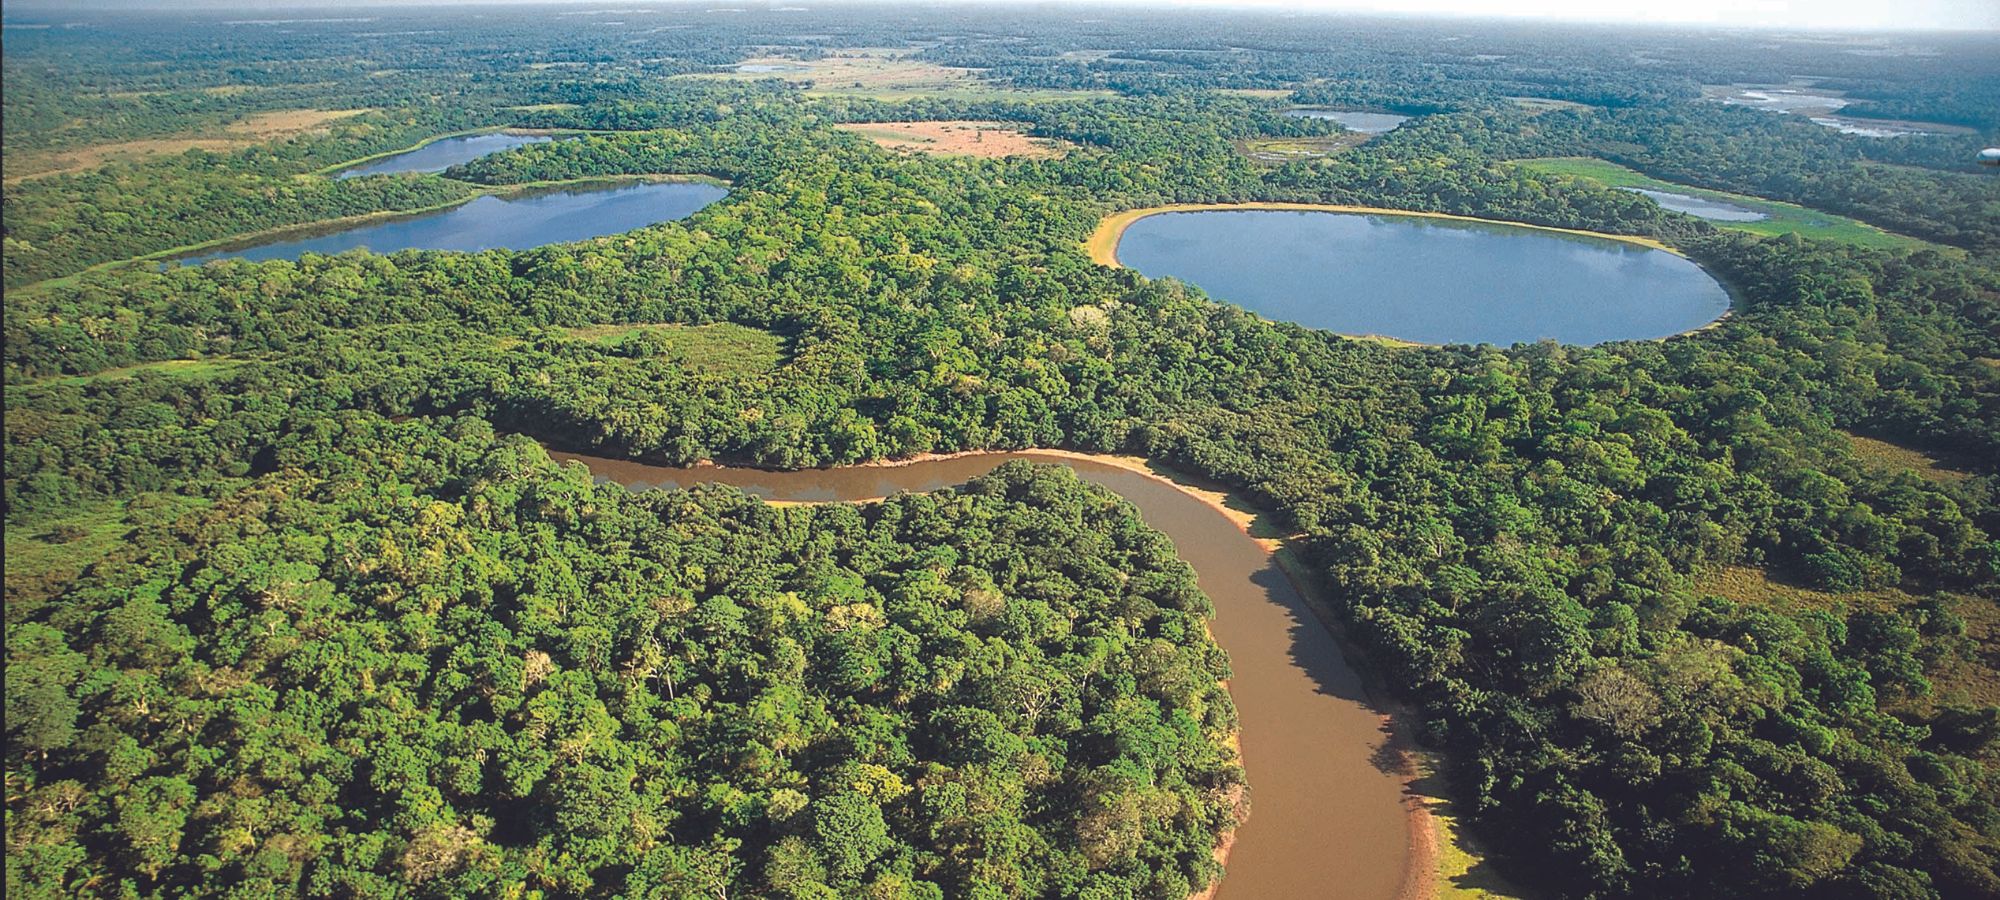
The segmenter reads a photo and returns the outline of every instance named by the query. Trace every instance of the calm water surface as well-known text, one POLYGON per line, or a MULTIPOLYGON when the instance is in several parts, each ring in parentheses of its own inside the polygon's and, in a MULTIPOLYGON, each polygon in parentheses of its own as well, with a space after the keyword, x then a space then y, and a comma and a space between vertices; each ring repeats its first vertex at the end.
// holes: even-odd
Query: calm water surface
POLYGON ((1211 210, 1155 214, 1136 220, 1124 231, 1116 250, 1119 262, 1151 277, 1171 276, 1203 288, 1209 295, 1268 317, 1346 334, 1382 335, 1425 343, 1514 343, 1548 339, 1578 344, 1669 336, 1705 325, 1728 311, 1729 298, 1723 287, 1692 262, 1671 253, 1611 240, 1502 225, 1399 216, 1264 210, 1211 210))
POLYGON ((1315 109, 1291 109, 1284 114, 1292 117, 1334 120, 1350 131, 1373 134, 1386 132, 1394 129, 1411 117, 1382 113, 1315 109))
POLYGON ((960 484, 1014 458, 1066 465, 1091 482, 1107 487, 1135 504, 1146 523, 1168 535, 1217 609, 1211 630, 1231 660, 1230 692, 1239 712, 1243 758, 1252 798, 1252 817, 1238 831, 1219 896, 1233 900, 1276 898, 1391 898, 1400 890, 1409 848, 1401 781, 1374 763, 1387 737, 1382 717, 1365 704, 1361 681, 1270 554, 1222 514, 1166 483, 1104 463, 1027 452, 979 454, 902 466, 780 472, 718 467, 674 468, 552 451, 554 459, 582 461, 597 478, 637 489, 686 487, 699 483, 728 483, 769 499, 801 501, 853 501, 960 484))
POLYGON ((1848 134, 1874 138, 1893 138, 1913 135, 1977 133, 1974 129, 1940 123, 1866 118, 1838 115, 1837 111, 1851 105, 1847 99, 1807 88, 1775 86, 1752 86, 1739 89, 1721 98, 1725 104, 1745 106, 1779 113, 1807 115, 1811 122, 1848 134))
POLYGON ((1760 221, 1769 217, 1765 214, 1740 206, 1687 194, 1632 187, 1620 189, 1640 194, 1654 200, 1662 208, 1713 221, 1736 222, 1760 221))
POLYGON ((415 149, 340 171, 336 177, 342 179, 371 175, 417 172, 422 173, 441 172, 452 166, 495 153, 526 145, 550 141, 549 136, 495 133, 441 139, 415 149))
POLYGON ((475 251, 498 248, 522 249, 613 234, 685 217, 728 194, 723 187, 697 182, 660 182, 585 189, 562 190, 505 198, 485 195, 450 209, 387 221, 376 222, 316 235, 200 254, 181 260, 191 265, 228 257, 250 260, 295 259, 304 253, 334 254, 361 247, 383 254, 405 249, 475 251))

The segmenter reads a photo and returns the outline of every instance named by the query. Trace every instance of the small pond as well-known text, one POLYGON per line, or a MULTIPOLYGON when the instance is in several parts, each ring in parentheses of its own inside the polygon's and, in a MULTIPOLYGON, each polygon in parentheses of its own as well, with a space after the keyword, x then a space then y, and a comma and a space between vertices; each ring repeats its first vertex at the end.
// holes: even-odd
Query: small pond
POLYGON ((1171 276, 1203 288, 1210 296, 1271 318, 1350 335, 1379 335, 1425 343, 1489 343, 1501 345, 1547 339, 1576 344, 1670 336, 1704 326, 1727 312, 1731 300, 1724 288, 1696 264, 1673 253, 1620 241, 1502 224, 1388 215, 1282 210, 1228 209, 1162 213, 1139 218, 1125 229, 1116 247, 1118 262, 1151 277, 1171 276))
POLYGON ((1759 221, 1769 218, 1766 214, 1737 205, 1688 194, 1633 187, 1622 189, 1648 197, 1665 209, 1713 221, 1730 222, 1746 222, 1759 221))
POLYGON ((405 249, 475 251, 498 248, 523 249, 619 233, 685 217, 727 195, 725 187, 699 182, 657 182, 603 187, 561 189, 509 197, 483 196, 449 209, 383 221, 376 221, 258 244, 201 253, 181 260, 190 265, 228 257, 257 261, 283 258, 294 259, 305 253, 334 254, 361 247, 383 254, 405 249))
POLYGON ((1369 134, 1385 133, 1394 129, 1412 117, 1385 113, 1302 108, 1286 110, 1285 115, 1297 118, 1311 118, 1335 121, 1350 131, 1369 134))

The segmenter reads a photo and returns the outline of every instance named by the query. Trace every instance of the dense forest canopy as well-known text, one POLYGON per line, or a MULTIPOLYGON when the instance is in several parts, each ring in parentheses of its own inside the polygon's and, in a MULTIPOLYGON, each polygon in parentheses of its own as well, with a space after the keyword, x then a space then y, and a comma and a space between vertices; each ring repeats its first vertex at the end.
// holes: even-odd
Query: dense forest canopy
POLYGON ((1500 870, 1528 889, 1559 896, 1986 897, 2000 890, 2000 178, 1968 161, 2000 132, 2000 47, 1991 35, 1806 38, 1769 34, 974 7, 712 11, 668 4, 610 17, 576 9, 393 10, 275 22, 262 13, 6 16, 5 359, 8 886, 29 896, 361 896, 1186 897, 1220 872, 1208 851, 1239 810, 1226 660, 1202 627, 1209 608, 1169 545, 1116 500, 1060 471, 1015 465, 959 489, 872 506, 777 509, 725 489, 630 495, 550 462, 535 442, 661 462, 813 467, 948 450, 1045 446, 1143 454, 1228 485, 1281 519, 1369 666, 1407 705, 1500 870), (1159 203, 1254 200, 1358 204, 1655 237, 1728 283, 1736 308, 1714 328, 1661 342, 1397 348, 1263 320, 1183 285, 1092 264, 1080 246, 1105 212, 1159 203), (727 179, 731 195, 682 222, 534 250, 159 264, 178 248, 335 217, 421 209, 552 181, 665 173, 727 179), (1750 233, 1668 212, 1641 196, 1514 163, 1581 155, 1678 183, 1799 204, 1908 236, 1903 250, 1750 233), (1042 159, 888 153, 840 123, 1000 120, 1070 148, 1042 159), (1958 125, 1972 132, 1875 139, 1713 99, 1713 88, 1810 79, 1850 101, 1841 114, 1958 125), (341 164, 444 134, 504 127, 578 132, 434 173, 331 179, 341 164), (1244 152, 1252 142, 1340 137, 1338 124, 1282 115, 1294 103, 1391 110, 1419 116, 1386 135, 1278 163, 1244 152), (808 76, 734 71, 753 59, 788 59, 808 76), (1883 464, 1890 443, 1938 465, 1883 464), (703 343, 754 334, 762 353, 703 343))

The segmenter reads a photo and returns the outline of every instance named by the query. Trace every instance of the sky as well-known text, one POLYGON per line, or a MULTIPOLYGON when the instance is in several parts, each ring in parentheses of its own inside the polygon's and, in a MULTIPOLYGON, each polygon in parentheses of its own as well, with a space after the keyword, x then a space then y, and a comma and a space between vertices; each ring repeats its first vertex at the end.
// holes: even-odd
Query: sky
MULTIPOLYGON (((2000 31, 2000 0, 1084 0, 1093 3, 1197 7, 1239 7, 1312 13, 1341 13, 1529 19, 1620 23, 1847 30, 1881 30, 1934 29, 2000 31)), ((292 9, 346 6, 434 5, 449 3, 538 2, 534 0, 19 0, 13 5, 45 11, 51 7, 90 8, 170 8, 174 7, 292 9)), ((834 5, 827 0, 709 0, 705 6, 834 5)), ((554 0, 610 7, 641 4, 646 0, 554 0)), ((1039 5, 1065 5, 1069 0, 1039 0, 1039 5)), ((958 2, 1024 2, 1020 0, 954 0, 958 2)))
POLYGON ((1280 9, 1545 19, 1629 23, 1848 29, 1953 29, 2000 30, 2000 0, 1652 0, 1638 3, 1627 0, 1176 0, 1182 6, 1228 5, 1280 9))

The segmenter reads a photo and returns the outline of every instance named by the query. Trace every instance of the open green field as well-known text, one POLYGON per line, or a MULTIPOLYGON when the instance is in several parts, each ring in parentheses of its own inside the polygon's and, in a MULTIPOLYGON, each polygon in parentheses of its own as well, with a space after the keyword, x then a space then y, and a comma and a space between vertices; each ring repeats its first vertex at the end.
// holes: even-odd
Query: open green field
POLYGON ((1739 194, 1698 188, 1654 178, 1615 163, 1588 157, 1561 157, 1520 160, 1515 164, 1539 173, 1592 180, 1610 187, 1647 189, 1673 192, 1735 204, 1765 214, 1769 218, 1754 222, 1714 222, 1719 227, 1773 236, 1794 232, 1808 238, 1837 241, 1861 246, 1881 248, 1912 248, 1928 246, 1924 241, 1892 233, 1858 221, 1792 204, 1739 194))
POLYGON ((761 374, 775 369, 782 360, 784 339, 770 332, 732 323, 717 323, 697 326, 662 324, 596 325, 567 329, 568 336, 606 346, 621 344, 643 335, 652 335, 687 366, 712 374, 741 377, 761 374))
POLYGON ((1962 481, 1972 476, 1970 472, 1955 468, 1947 461, 1927 453, 1878 439, 1845 432, 1857 457, 1872 467, 1893 470, 1906 470, 1930 481, 1943 482, 1962 481))
POLYGON ((24 590, 69 581, 122 544, 135 527, 171 521, 186 513, 211 505, 214 501, 204 497, 165 492, 145 492, 126 499, 94 498, 77 502, 62 516, 40 520, 26 527, 9 524, 5 530, 5 565, 10 598, 16 589, 24 590))
POLYGON ((773 67, 766 71, 728 71, 684 74, 673 78, 747 81, 776 78, 800 85, 810 94, 856 97, 888 101, 927 99, 978 101, 1005 100, 1023 102, 1078 99, 1108 96, 1110 92, 1095 90, 1018 89, 986 80, 980 70, 941 66, 917 58, 911 48, 845 48, 811 60, 765 55, 743 60, 741 65, 773 67))
POLYGON ((207 359, 176 359, 140 363, 83 375, 49 377, 45 383, 58 384, 79 384, 98 383, 128 379, 146 372, 185 378, 207 378, 217 376, 244 364, 245 360, 219 358, 207 359))

